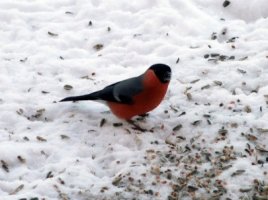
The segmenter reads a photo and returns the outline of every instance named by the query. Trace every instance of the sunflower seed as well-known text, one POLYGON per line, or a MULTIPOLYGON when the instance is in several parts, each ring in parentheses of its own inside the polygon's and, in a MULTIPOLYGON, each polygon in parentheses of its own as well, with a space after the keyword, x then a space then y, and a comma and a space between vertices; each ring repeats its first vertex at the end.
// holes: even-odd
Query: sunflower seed
POLYGON ((225 7, 229 6, 231 2, 227 0, 225 0, 223 3, 223 7, 225 7))
POLYGON ((48 35, 49 35, 53 37, 57 37, 58 35, 58 34, 48 31, 48 35))
POLYGON ((179 124, 173 128, 173 131, 178 131, 182 128, 182 124, 179 124))
POLYGON ((237 170, 231 174, 232 177, 240 175, 246 172, 244 171, 246 170, 237 170))
POLYGON ((12 195, 16 194, 24 188, 24 184, 22 184, 18 186, 14 191, 9 194, 12 195))
POLYGON ((64 85, 64 89, 66 90, 70 90, 73 89, 73 86, 69 85, 64 85))
POLYGON ((102 44, 97 44, 92 47, 97 51, 101 50, 102 48, 103 50, 104 45, 102 44))

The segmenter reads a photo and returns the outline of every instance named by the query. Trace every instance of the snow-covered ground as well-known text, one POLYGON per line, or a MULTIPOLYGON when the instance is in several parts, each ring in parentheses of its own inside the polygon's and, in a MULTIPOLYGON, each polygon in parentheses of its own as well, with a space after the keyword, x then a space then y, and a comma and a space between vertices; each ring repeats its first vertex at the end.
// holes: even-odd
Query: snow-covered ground
POLYGON ((0 200, 28 199, 73 199, 77 200, 96 199, 170 199, 237 199, 268 198, 268 17, 268 7, 267 0, 230 0, 230 4, 220 0, 137 0, 133 1, 117 0, 44 0, 40 1, 28 0, 2 0, 0 4, 0 148, 0 200), (159 62, 170 65, 174 73, 166 98, 158 108, 151 112, 148 117, 136 119, 138 124, 148 131, 141 132, 128 123, 113 116, 104 105, 93 102, 65 103, 57 103, 64 97, 92 92, 116 81, 141 74, 151 65, 159 62))

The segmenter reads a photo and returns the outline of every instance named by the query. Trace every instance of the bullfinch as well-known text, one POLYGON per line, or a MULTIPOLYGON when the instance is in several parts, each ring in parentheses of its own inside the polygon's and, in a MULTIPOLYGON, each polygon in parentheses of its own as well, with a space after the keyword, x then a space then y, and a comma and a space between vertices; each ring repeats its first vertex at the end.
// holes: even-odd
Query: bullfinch
POLYGON ((88 100, 103 101, 109 107, 113 114, 122 119, 130 120, 134 116, 138 115, 142 115, 152 110, 158 106, 164 97, 167 91, 168 86, 171 79, 171 69, 168 65, 162 64, 154 64, 142 74, 139 76, 120 81, 110 85, 101 90, 88 94, 80 96, 74 96, 65 98, 61 100, 61 102, 68 101, 79 101, 88 100))

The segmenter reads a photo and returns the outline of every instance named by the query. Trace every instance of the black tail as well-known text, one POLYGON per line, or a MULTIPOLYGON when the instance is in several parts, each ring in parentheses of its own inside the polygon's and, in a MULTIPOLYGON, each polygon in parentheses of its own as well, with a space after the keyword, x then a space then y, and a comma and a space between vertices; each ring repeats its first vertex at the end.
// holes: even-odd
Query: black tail
POLYGON ((97 92, 96 92, 89 94, 85 95, 77 96, 68 97, 61 100, 60 101, 60 102, 69 101, 78 101, 91 100, 95 100, 99 99, 98 96, 97 92))

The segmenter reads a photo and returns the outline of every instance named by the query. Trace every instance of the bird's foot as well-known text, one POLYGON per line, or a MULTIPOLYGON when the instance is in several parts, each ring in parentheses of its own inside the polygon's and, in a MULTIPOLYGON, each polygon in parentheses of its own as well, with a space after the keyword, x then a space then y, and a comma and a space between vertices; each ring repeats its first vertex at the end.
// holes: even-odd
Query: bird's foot
POLYGON ((131 124, 133 126, 132 129, 137 130, 143 132, 147 132, 148 130, 141 127, 132 120, 127 120, 127 122, 131 124))
POLYGON ((145 114, 138 115, 137 119, 136 117, 137 121, 144 121, 149 115, 149 113, 143 113, 145 114))

